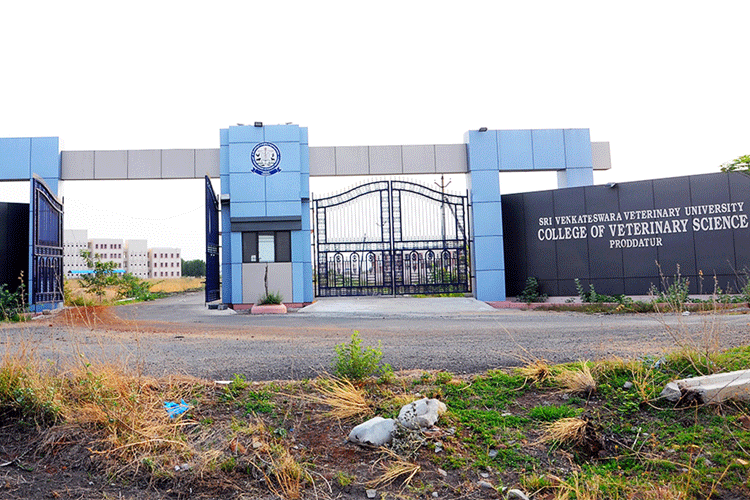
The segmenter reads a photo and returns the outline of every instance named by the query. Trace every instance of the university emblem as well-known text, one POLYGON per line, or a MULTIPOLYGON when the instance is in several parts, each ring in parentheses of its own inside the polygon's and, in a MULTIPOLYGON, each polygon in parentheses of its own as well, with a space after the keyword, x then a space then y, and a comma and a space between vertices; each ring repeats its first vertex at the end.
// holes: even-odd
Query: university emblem
POLYGON ((280 171, 280 163, 281 155, 279 149, 275 144, 267 142, 263 142, 256 145, 251 152, 250 157, 253 167, 251 171, 263 176, 268 176, 276 173, 280 171))

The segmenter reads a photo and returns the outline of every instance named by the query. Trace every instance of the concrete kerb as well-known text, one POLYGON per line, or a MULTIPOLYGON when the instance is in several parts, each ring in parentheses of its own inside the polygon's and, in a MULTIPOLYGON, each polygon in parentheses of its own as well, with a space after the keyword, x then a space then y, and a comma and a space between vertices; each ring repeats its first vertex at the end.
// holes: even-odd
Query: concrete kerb
POLYGON ((426 298, 404 297, 331 297, 317 299, 314 303, 298 310, 298 314, 340 314, 363 315, 431 315, 493 312, 494 308, 487 303, 468 297, 430 297, 426 298))

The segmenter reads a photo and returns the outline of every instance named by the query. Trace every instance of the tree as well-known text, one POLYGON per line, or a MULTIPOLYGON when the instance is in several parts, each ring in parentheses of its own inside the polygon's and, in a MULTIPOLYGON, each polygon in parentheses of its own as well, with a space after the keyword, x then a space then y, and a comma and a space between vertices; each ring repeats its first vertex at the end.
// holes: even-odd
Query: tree
POLYGON ((182 276, 202 277, 206 275, 206 263, 202 260, 198 259, 187 261, 186 262, 183 258, 181 267, 182 269, 182 276))
POLYGON ((114 262, 108 261, 102 262, 99 255, 86 250, 81 250, 80 254, 84 259, 91 272, 81 276, 80 281, 81 285, 87 292, 95 294, 99 297, 99 302, 101 302, 108 286, 119 284, 119 280, 115 270, 116 266, 114 262))
POLYGON ((721 172, 739 172, 750 173, 750 155, 745 155, 737 158, 729 162, 724 163, 720 167, 721 172))

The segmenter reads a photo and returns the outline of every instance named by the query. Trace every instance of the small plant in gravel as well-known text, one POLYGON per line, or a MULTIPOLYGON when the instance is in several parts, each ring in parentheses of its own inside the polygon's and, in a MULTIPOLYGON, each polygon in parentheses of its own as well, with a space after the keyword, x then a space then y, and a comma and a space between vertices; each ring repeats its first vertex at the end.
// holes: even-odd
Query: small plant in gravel
POLYGON ((382 344, 379 340, 377 348, 369 346, 362 348, 362 340, 359 336, 359 332, 355 331, 352 335, 349 343, 338 344, 335 348, 336 356, 333 367, 336 376, 355 381, 360 381, 373 375, 379 372, 383 373, 392 372, 392 368, 387 364, 381 366, 382 352, 382 344))

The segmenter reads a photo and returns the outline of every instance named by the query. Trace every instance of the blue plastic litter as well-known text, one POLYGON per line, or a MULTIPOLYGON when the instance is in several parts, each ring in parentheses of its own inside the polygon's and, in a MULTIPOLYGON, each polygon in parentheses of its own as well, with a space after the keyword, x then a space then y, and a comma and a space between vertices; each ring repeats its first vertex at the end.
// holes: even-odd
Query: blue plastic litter
POLYGON ((182 398, 180 403, 170 402, 164 402, 164 408, 168 413, 170 418, 174 418, 177 416, 182 414, 190 408, 190 407, 182 398))

